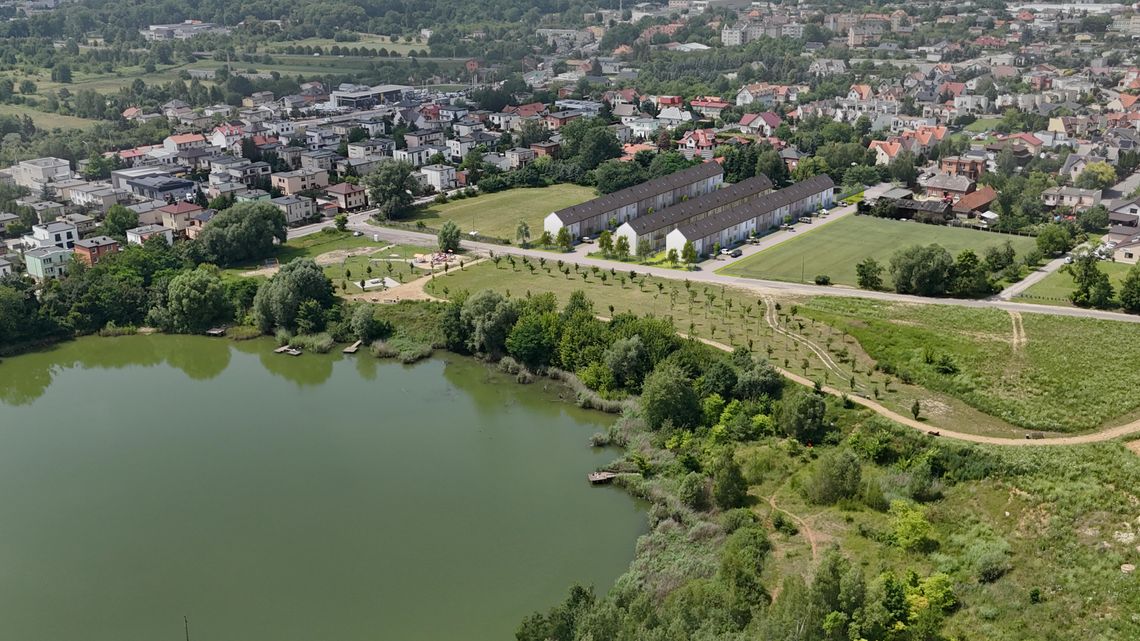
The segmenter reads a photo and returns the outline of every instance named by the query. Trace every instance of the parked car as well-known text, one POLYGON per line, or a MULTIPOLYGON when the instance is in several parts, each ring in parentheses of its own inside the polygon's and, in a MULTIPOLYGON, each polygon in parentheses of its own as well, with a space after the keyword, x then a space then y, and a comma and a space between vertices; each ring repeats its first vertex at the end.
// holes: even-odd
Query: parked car
POLYGON ((581 238, 581 242, 587 244, 591 244, 595 241, 588 236, 584 236, 581 238))
POLYGON ((730 257, 737 258, 742 256, 742 250, 738 248, 735 248, 737 249, 733 249, 730 253, 730 257))

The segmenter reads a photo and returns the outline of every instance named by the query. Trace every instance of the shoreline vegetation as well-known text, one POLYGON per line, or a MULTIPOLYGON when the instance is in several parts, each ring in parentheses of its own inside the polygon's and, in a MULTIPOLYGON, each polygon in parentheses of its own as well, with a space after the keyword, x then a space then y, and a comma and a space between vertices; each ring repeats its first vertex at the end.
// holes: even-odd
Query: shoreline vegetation
MULTIPOLYGON (((1126 489, 1140 480, 1136 457, 1114 443, 1057 449, 988 447, 940 441, 894 424, 835 397, 784 382, 761 357, 741 348, 729 355, 693 339, 680 339, 665 320, 619 313, 603 321, 580 291, 560 309, 552 294, 512 300, 494 292, 460 293, 450 302, 406 302, 372 307, 374 320, 388 332, 379 355, 430 354, 437 349, 479 357, 525 384, 543 375, 567 385, 577 405, 621 415, 609 430, 592 436, 590 445, 618 445, 624 454, 602 469, 619 473, 615 484, 649 503, 650 532, 638 541, 636 556, 627 573, 604 595, 574 585, 565 602, 521 622, 516 638, 521 641, 555 639, 783 638, 794 620, 812 632, 801 638, 825 639, 838 628, 866 639, 948 639, 1000 634, 1002 620, 1051 620, 1058 639, 1078 632, 1071 614, 1095 591, 1105 609, 1129 608, 1140 596, 1118 567, 1137 560, 1118 529, 1133 509, 1126 489), (1062 574, 1036 554, 1046 544, 1072 555, 1062 574), (564 347, 584 377, 542 361, 544 353, 561 359, 564 347), (608 362, 640 362, 639 369, 609 368, 613 380, 592 364, 608 362), (1075 467, 1063 476, 1082 479, 1071 488, 1055 477, 1057 464, 1075 467)), ((1095 624, 1105 635, 1124 631, 1130 623, 1108 617, 1095 624)), ((241 341, 253 333, 233 327, 229 337, 241 341)))

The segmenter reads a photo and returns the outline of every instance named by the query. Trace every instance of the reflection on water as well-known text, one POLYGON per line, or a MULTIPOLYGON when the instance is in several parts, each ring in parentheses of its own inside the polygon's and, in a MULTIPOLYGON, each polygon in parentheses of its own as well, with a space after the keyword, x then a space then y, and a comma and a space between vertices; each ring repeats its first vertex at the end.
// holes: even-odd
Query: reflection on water
POLYGON ((586 447, 589 435, 611 419, 562 402, 549 381, 523 386, 483 363, 446 354, 411 367, 376 359, 367 353, 290 356, 272 354, 273 342, 158 335, 81 339, 0 362, 0 598, 0 641, 145 641, 181 637, 182 616, 189 615, 194 638, 297 641, 403 639, 508 640, 524 615, 556 604, 575 581, 605 590, 628 565, 645 522, 640 506, 618 488, 590 488, 584 476, 615 455, 586 447))

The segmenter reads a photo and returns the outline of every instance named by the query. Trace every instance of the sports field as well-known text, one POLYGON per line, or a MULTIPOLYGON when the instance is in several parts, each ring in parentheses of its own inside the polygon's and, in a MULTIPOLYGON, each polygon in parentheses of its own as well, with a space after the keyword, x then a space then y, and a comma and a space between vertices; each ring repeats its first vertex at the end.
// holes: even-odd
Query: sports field
MULTIPOLYGON (((1006 235, 961 228, 939 226, 853 215, 813 229, 799 231, 796 237, 722 269, 721 273, 742 277, 810 283, 817 275, 828 275, 834 284, 857 286, 856 264, 868 257, 875 258, 886 270, 893 254, 900 249, 913 245, 938 243, 954 255, 964 249, 971 249, 981 256, 985 249, 1010 239, 1019 256, 1036 246, 1033 238, 1006 235)), ((884 271, 884 282, 889 285, 889 273, 884 271)))
POLYGON ((542 188, 519 188, 452 201, 441 205, 434 204, 418 211, 408 220, 412 222, 422 221, 429 227, 437 229, 447 220, 454 220, 464 233, 474 230, 485 236, 505 239, 515 243, 519 219, 526 220, 529 226, 532 241, 537 241, 542 233, 543 219, 553 211, 589 200, 596 196, 592 188, 568 184, 560 184, 542 188))

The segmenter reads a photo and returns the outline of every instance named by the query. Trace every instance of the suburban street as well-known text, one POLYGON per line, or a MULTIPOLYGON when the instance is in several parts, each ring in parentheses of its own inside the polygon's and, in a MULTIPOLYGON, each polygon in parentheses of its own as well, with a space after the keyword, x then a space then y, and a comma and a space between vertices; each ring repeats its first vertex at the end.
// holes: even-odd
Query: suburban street
MULTIPOLYGON (((1140 323, 1140 316, 1111 311, 1053 306, 1013 302, 1006 297, 1024 290, 1009 288, 995 298, 978 300, 922 297, 883 291, 872 291, 840 286, 819 286, 811 284, 745 278, 718 274, 711 270, 727 264, 722 261, 705 262, 705 268, 692 271, 638 265, 585 256, 580 245, 577 252, 561 256, 582 265, 606 268, 617 267, 631 269, 657 277, 731 286, 761 294, 799 296, 827 295, 927 305, 949 305, 973 308, 988 308, 1009 311, 1140 323)), ((369 223, 372 210, 349 215, 349 229, 395 243, 432 246, 437 242, 434 234, 385 227, 369 223)), ((547 251, 463 240, 462 247, 470 252, 507 254, 549 259, 561 255, 547 251)), ((297 238, 316 233, 332 224, 327 221, 290 230, 289 238, 297 238)), ((1059 267, 1057 259, 1028 277, 1028 287, 1059 267)), ((776 233, 760 248, 767 248, 793 237, 799 232, 785 232, 776 233)), ((813 225, 824 225, 850 213, 844 209, 813 225)), ((753 246, 746 246, 754 252, 760 250, 753 246)), ((808 227, 800 224, 797 229, 808 227)))

